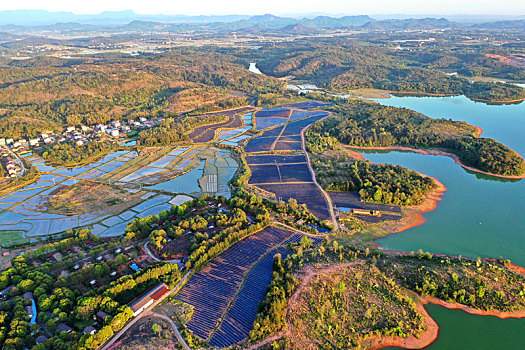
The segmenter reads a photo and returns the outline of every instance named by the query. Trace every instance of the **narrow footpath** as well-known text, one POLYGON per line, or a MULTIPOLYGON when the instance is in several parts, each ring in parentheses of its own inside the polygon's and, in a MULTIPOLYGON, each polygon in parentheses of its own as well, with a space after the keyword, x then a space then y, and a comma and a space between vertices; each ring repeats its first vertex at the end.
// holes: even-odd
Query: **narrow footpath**
POLYGON ((156 313, 152 311, 150 313, 151 316, 159 318, 167 322, 168 324, 174 332, 179 342, 185 350, 191 350, 180 333, 176 324, 168 317, 164 315, 156 313))
MULTIPOLYGON (((311 161, 308 153, 306 149, 304 132, 313 124, 311 124, 301 129, 301 137, 302 149, 305 155, 307 162, 308 167, 312 177, 314 183, 319 189, 323 195, 330 213, 331 220, 334 227, 333 231, 337 231, 339 228, 337 220, 335 213, 333 209, 333 204, 331 199, 327 192, 320 186, 316 179, 315 173, 311 165, 311 161)), ((325 119, 326 118, 320 119, 320 121, 325 119)))

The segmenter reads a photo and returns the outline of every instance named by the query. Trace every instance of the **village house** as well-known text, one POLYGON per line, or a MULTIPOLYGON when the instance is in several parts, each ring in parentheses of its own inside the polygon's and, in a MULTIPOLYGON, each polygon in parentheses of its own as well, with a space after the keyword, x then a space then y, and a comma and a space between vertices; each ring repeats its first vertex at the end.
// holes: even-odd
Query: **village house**
POLYGON ((62 323, 57 326, 57 330, 61 330, 60 331, 69 333, 73 331, 73 328, 72 328, 66 324, 64 323, 62 323))
POLYGON ((128 305, 132 309, 134 317, 138 315, 169 291, 168 286, 164 283, 162 283, 157 285, 144 294, 140 297, 128 305))

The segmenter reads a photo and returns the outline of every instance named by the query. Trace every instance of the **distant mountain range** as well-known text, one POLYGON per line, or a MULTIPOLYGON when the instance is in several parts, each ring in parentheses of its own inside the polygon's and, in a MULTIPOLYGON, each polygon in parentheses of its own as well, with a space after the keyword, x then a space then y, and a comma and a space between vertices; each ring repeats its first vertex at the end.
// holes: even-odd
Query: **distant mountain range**
POLYGON ((70 22, 74 22, 82 24, 107 25, 121 25, 126 24, 135 20, 151 21, 167 23, 199 23, 222 22, 231 22, 249 18, 251 16, 243 15, 205 16, 166 15, 144 15, 138 14, 131 10, 119 11, 106 11, 99 14, 87 15, 78 15, 71 12, 52 12, 44 10, 8 10, 4 11, 0 11, 0 25, 40 26, 45 25, 52 25, 60 22, 65 23, 70 22))
MULTIPOLYGON (((216 16, 156 15, 141 15, 131 11, 103 12, 97 15, 79 15, 69 12, 50 12, 42 10, 16 10, 14 11, 0 11, 0 30, 13 33, 20 32, 35 32, 39 31, 81 33, 100 31, 115 32, 156 32, 160 31, 169 32, 175 32, 182 29, 189 30, 196 30, 201 29, 223 31, 238 31, 242 30, 250 32, 267 33, 277 32, 285 34, 314 34, 329 30, 345 29, 386 30, 411 30, 457 28, 469 25, 485 29, 525 29, 525 16, 504 17, 500 16, 496 17, 498 21, 483 23, 459 23, 446 18, 403 18, 383 19, 379 20, 366 15, 335 17, 321 15, 311 18, 302 18, 282 17, 269 14, 253 16, 238 15, 216 16), (510 18, 510 20, 500 20, 503 18, 510 18)), ((471 19, 479 17, 465 16, 471 19)))

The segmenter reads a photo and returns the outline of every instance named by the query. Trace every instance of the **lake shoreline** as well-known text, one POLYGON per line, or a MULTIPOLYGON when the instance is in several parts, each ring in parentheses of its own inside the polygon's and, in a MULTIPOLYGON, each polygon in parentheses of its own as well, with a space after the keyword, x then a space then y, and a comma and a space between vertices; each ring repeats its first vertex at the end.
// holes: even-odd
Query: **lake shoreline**
POLYGON ((422 298, 418 296, 419 301, 416 305, 417 312, 423 317, 425 325, 427 329, 418 336, 420 337, 412 336, 405 338, 393 336, 379 336, 370 338, 364 341, 370 341, 372 342, 371 346, 365 346, 366 349, 371 350, 375 350, 387 347, 397 347, 405 349, 422 349, 430 345, 437 339, 439 331, 439 326, 435 320, 430 315, 424 307, 426 303, 422 298))
MULTIPOLYGON (((403 96, 404 95, 408 96, 411 95, 418 95, 424 97, 449 97, 460 96, 463 94, 455 94, 433 93, 420 92, 406 91, 402 91, 384 90, 384 94, 391 94, 403 96)), ((512 104, 525 101, 525 98, 522 98, 510 100, 494 100, 478 98, 470 97, 462 95, 475 102, 489 103, 498 104, 512 104)), ((391 98, 390 97, 383 97, 374 97, 377 98, 391 98)))
POLYGON ((525 310, 510 312, 499 311, 499 310, 486 311, 469 307, 465 305, 457 303, 450 303, 434 297, 426 296, 418 296, 419 303, 417 305, 417 310, 423 317, 427 330, 421 334, 419 338, 412 336, 406 338, 396 337, 383 337, 371 338, 370 340, 377 342, 370 347, 366 347, 366 349, 375 350, 387 347, 397 347, 405 349, 422 349, 432 344, 437 339, 439 331, 439 326, 424 307, 424 305, 431 304, 441 306, 453 310, 460 310, 470 314, 482 316, 492 316, 500 319, 517 318, 525 318, 525 310))
MULTIPOLYGON (((385 232, 385 236, 392 234, 399 233, 409 229, 423 224, 426 220, 422 214, 435 210, 437 206, 437 202, 441 201, 443 196, 447 189, 440 181, 435 178, 423 174, 419 174, 433 180, 437 187, 424 196, 423 202, 417 205, 403 207, 404 213, 403 218, 397 222, 394 226, 384 228, 385 232)), ((369 243, 374 248, 379 249, 381 244, 374 240, 369 243)), ((376 239, 383 238, 384 237, 379 237, 376 239)))
POLYGON ((517 311, 505 311, 493 310, 487 311, 470 307, 459 303, 454 302, 454 303, 447 302, 437 298, 429 296, 423 296, 419 299, 425 304, 432 304, 442 306, 448 309, 454 309, 463 311, 470 314, 484 316, 493 316, 501 319, 514 318, 525 318, 525 310, 517 311))
MULTIPOLYGON (((495 177, 510 179, 525 179, 525 173, 521 175, 501 175, 488 172, 472 167, 466 165, 462 163, 457 155, 443 150, 437 149, 419 149, 410 147, 400 146, 378 146, 374 147, 362 146, 356 146, 344 145, 351 149, 374 150, 407 151, 412 152, 424 155, 436 155, 445 156, 453 159, 455 163, 459 165, 465 169, 478 173, 495 177)), ((515 151, 511 149, 511 151, 521 157, 521 155, 515 151)))

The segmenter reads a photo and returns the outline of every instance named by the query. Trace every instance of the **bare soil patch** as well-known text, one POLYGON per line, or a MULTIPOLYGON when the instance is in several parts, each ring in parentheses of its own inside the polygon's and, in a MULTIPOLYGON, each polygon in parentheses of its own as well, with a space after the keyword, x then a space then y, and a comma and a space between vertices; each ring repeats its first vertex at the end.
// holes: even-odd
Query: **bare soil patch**
POLYGON ((50 194, 47 201, 45 201, 45 211, 52 213, 70 215, 79 214, 101 210, 105 210, 113 212, 119 212, 141 201, 142 192, 132 193, 126 191, 118 187, 104 184, 89 182, 81 182, 74 185, 60 188, 50 194))

